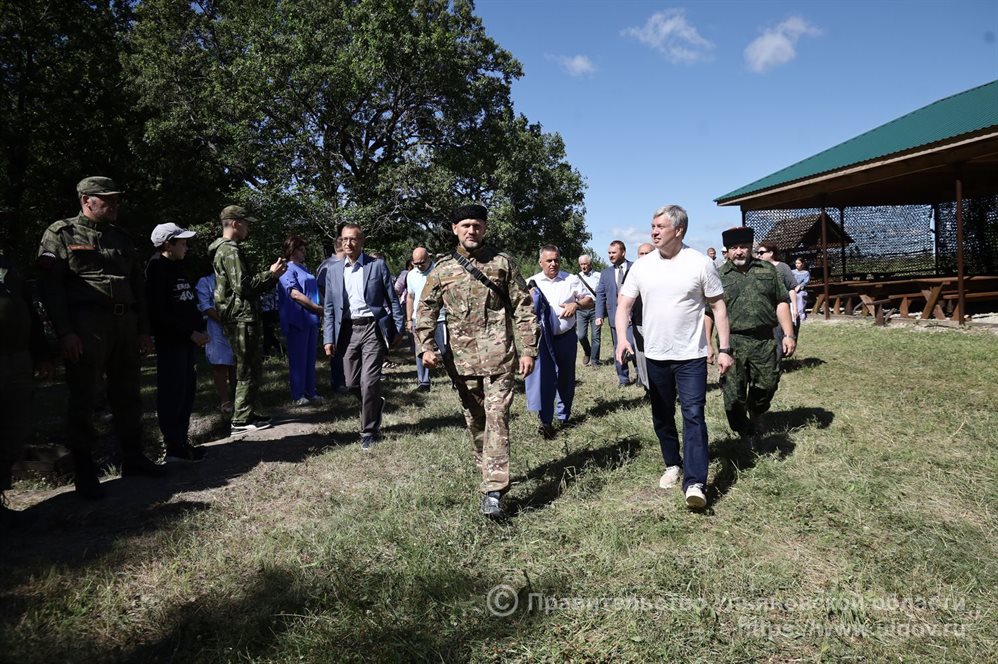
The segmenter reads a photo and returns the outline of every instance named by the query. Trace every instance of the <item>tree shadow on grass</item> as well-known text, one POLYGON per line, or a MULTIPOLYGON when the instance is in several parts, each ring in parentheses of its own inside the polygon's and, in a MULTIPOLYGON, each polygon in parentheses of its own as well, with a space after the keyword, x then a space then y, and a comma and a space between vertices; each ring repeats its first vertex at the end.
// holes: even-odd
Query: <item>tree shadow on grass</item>
POLYGON ((764 416, 762 433, 749 440, 733 437, 718 440, 712 447, 709 458, 718 460, 720 466, 707 490, 708 506, 704 512, 712 513, 712 508, 731 488, 737 481, 739 474, 753 468, 761 457, 775 455, 776 459, 783 460, 792 454, 796 446, 792 438, 793 431, 811 424, 820 429, 829 428, 835 415, 826 409, 809 407, 768 413, 764 416))
POLYGON ((540 465, 528 471, 525 476, 514 478, 512 482, 537 483, 525 494, 517 493, 506 498, 505 509, 508 515, 513 516, 529 509, 540 509, 552 503, 570 486, 576 482, 584 475, 594 470, 607 470, 622 467, 640 452, 641 444, 637 437, 631 436, 597 449, 588 448, 575 451, 563 457, 540 465))
POLYGON ((239 439, 229 439, 207 446, 208 456, 203 462, 195 464, 167 464, 168 474, 162 478, 119 477, 102 482, 106 497, 97 501, 83 501, 70 488, 55 493, 23 511, 35 520, 28 530, 7 532, 0 546, 0 565, 5 573, 0 580, 0 591, 16 585, 40 565, 59 563, 70 567, 88 565, 108 552, 116 540, 167 527, 192 512, 208 509, 211 503, 194 500, 170 502, 175 494, 208 490, 224 486, 263 463, 298 463, 337 444, 328 436, 312 433, 293 434, 293 429, 275 426, 239 439))
POLYGON ((329 562, 330 573, 314 574, 297 569, 269 566, 260 570, 242 586, 226 589, 224 596, 204 594, 165 611, 154 638, 125 645, 106 645, 90 634, 45 645, 49 651, 65 660, 104 662, 197 662, 281 660, 293 652, 304 661, 468 661, 483 640, 495 641, 513 636, 523 626, 518 618, 498 619, 487 610, 489 592, 495 582, 447 566, 414 577, 366 568, 364 562, 339 559, 329 562))

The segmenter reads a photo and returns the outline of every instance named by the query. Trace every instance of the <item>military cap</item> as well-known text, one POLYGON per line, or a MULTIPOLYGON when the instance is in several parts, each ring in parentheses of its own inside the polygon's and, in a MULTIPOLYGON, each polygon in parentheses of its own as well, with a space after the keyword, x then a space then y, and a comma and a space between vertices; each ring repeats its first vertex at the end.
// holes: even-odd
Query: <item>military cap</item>
POLYGON ((467 205, 456 208, 452 213, 452 224, 456 224, 465 219, 475 219, 483 222, 487 222, 487 210, 484 206, 478 205, 467 205))
POLYGON ((151 234, 151 242, 156 247, 161 247, 171 240, 178 239, 188 239, 195 236, 194 232, 180 227, 173 223, 158 224, 153 230, 151 234))
POLYGON ((745 244, 752 245, 754 238, 754 230, 750 227, 740 226, 725 230, 722 234, 722 240, 725 247, 730 248, 736 245, 741 245, 745 244))
POLYGON ((123 193, 111 178, 98 176, 92 176, 83 179, 77 185, 77 191, 79 196, 88 195, 110 195, 123 193))
POLYGON ((231 205, 224 207, 220 214, 220 221, 233 220, 244 220, 252 223, 256 221, 255 217, 249 216, 248 212, 244 207, 237 205, 231 205))

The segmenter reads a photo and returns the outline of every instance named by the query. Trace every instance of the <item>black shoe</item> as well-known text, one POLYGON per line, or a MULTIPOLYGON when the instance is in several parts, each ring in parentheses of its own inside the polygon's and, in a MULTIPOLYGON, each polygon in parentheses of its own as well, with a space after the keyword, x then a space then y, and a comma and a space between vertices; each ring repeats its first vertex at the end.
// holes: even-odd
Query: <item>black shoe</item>
POLYGON ((421 384, 417 386, 416 391, 421 392, 430 392, 432 387, 428 384, 421 384))
POLYGON ((503 514, 500 503, 501 499, 501 493, 497 491, 492 491, 483 495, 480 506, 480 513, 485 516, 494 519, 502 518, 503 514))
POLYGON ((122 463, 121 472, 121 477, 134 477, 138 476, 149 477, 161 477, 165 476, 167 471, 165 465, 155 463, 146 457, 139 453, 134 453, 126 456, 122 463))
POLYGON ((203 447, 193 446, 188 443, 182 445, 168 446, 165 459, 166 463, 177 462, 198 462, 204 459, 206 453, 203 447))
POLYGON ((252 413, 249 419, 250 421, 260 427, 271 424, 272 420, 271 416, 257 413, 252 413))
POLYGON ((74 475, 74 482, 75 492, 81 497, 88 500, 99 500, 105 496, 104 490, 100 483, 92 458, 89 452, 82 453, 74 451, 73 456, 75 470, 74 475))
POLYGON ((541 423, 538 428, 538 433, 546 440, 553 440, 556 436, 556 431, 552 424, 545 424, 541 423))
POLYGON ((363 435, 361 442, 361 449, 364 451, 369 451, 376 445, 378 441, 377 437, 370 435, 363 435))

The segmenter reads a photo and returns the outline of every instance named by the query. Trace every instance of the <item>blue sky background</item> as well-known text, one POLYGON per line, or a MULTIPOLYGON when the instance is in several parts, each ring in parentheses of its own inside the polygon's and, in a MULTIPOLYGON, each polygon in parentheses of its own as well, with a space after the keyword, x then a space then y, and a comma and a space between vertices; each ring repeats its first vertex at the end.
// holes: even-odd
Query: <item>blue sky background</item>
POLYGON ((929 103, 998 78, 998 0, 970 1, 706 2, 675 4, 648 1, 480 0, 475 5, 489 35, 523 64, 525 75, 512 86, 516 110, 564 139, 569 161, 587 179, 587 224, 594 249, 604 258, 611 239, 624 239, 632 259, 638 243, 647 241, 652 212, 662 204, 680 203, 691 216, 687 243, 700 250, 720 245, 720 232, 742 221, 738 208, 716 206, 713 199, 929 103))

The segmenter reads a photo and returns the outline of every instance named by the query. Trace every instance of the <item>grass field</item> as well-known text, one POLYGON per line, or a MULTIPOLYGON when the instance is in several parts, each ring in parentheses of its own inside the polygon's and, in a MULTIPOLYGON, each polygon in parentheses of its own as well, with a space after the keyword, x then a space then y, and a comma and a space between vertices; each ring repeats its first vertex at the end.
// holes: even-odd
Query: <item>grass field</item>
MULTIPOLYGON (((175 469, 166 480, 108 479, 108 499, 86 505, 65 489, 24 481, 10 497, 38 517, 35 527, 0 544, 0 662, 60 662, 586 661, 993 661, 998 650, 996 509, 998 505, 997 336, 991 332, 807 322, 802 330, 800 357, 790 362, 767 422, 769 430, 753 451, 731 436, 715 383, 707 394, 712 466, 708 510, 688 512, 679 492, 657 489, 664 466, 639 389, 616 390, 612 367, 581 371, 575 410, 579 423, 549 442, 541 439, 520 395, 514 403, 511 519, 501 524, 486 522, 477 513, 476 477, 456 397, 441 380, 430 394, 412 392, 413 372, 408 366, 390 374, 384 443, 368 454, 358 449, 356 408, 346 396, 330 399, 324 408, 284 409, 291 422, 241 439, 214 444, 205 463, 175 469)), ((206 388, 196 429, 204 440, 225 427, 206 388)), ((42 389, 45 435, 55 436, 60 387, 42 389)), ((281 364, 269 362, 267 399, 276 405, 288 401, 281 364)))

